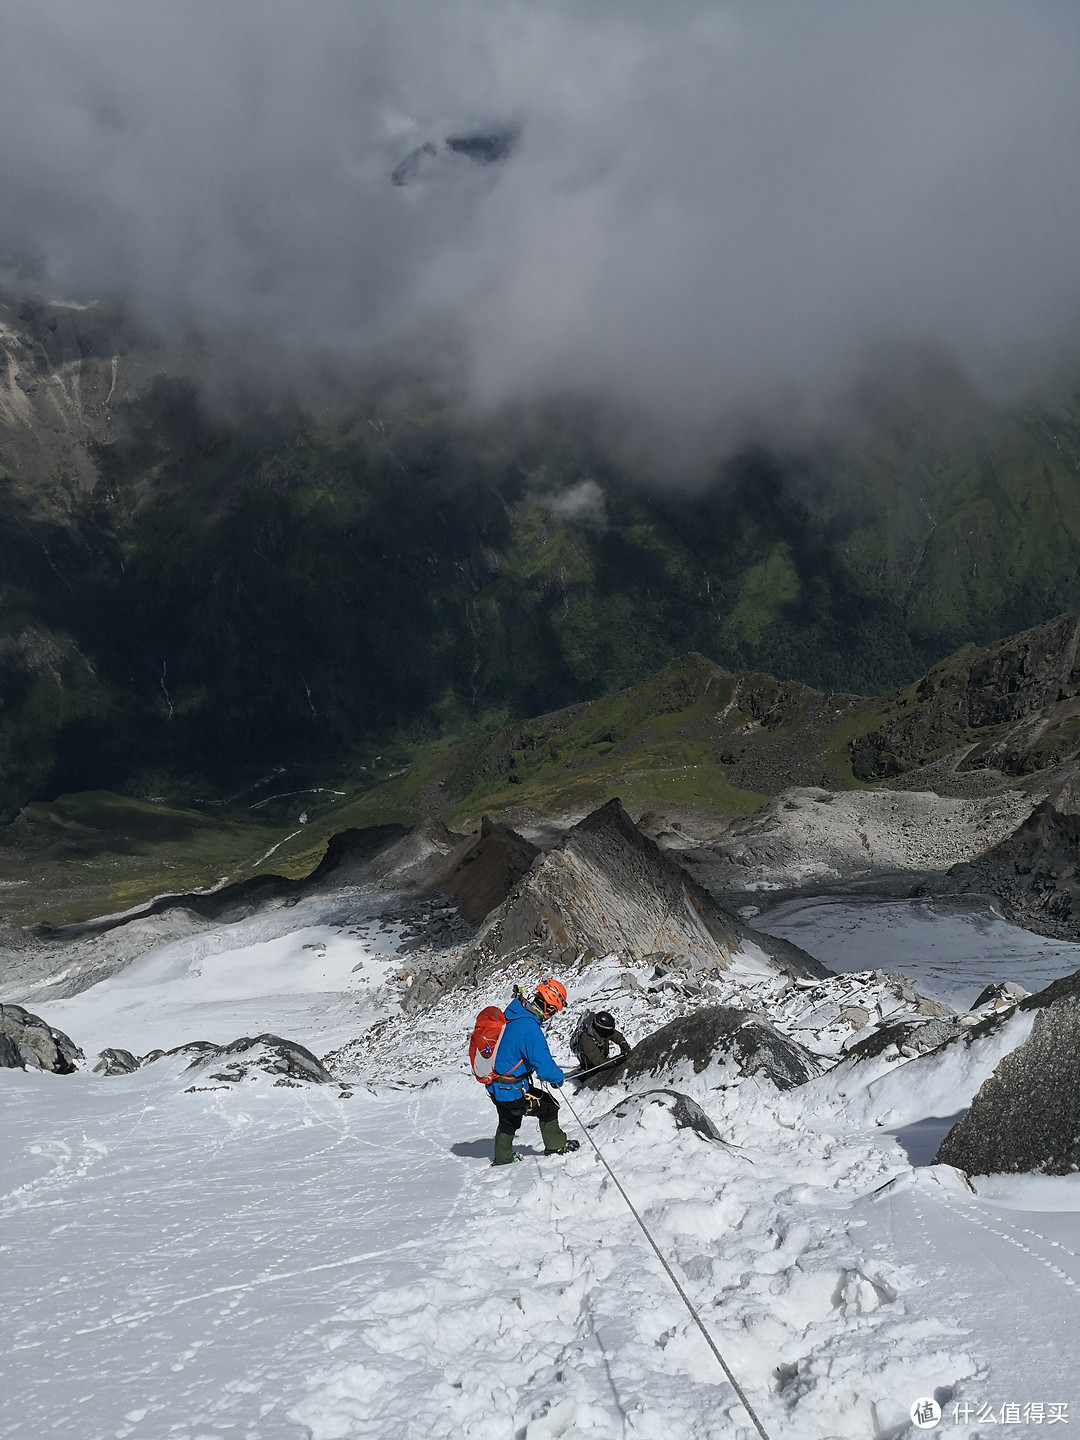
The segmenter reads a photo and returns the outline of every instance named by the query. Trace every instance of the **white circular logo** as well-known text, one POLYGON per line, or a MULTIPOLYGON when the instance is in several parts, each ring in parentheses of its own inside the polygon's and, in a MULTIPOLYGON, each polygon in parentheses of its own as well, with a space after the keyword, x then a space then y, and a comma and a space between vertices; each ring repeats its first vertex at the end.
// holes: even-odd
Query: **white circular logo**
POLYGON ((939 1424, 942 1414, 939 1404, 931 1396, 918 1399, 911 1407, 909 1416, 916 1427, 922 1429, 929 1429, 934 1428, 939 1424))

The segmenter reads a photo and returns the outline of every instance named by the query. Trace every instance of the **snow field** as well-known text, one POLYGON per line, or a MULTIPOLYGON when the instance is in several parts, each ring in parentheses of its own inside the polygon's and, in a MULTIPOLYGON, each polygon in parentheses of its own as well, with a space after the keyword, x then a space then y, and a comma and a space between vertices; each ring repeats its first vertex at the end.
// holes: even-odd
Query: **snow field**
POLYGON ((1017 927, 990 910, 978 911, 954 902, 935 900, 860 902, 826 897, 791 900, 754 914, 749 920, 756 928, 797 944, 836 972, 881 969, 902 972, 916 979, 921 992, 964 1012, 986 985, 1011 979, 1034 993, 1055 979, 1080 968, 1080 945, 1045 937, 1017 927))
POLYGON ((70 999, 37 1004, 53 1024, 71 1034, 90 1057, 108 1046, 125 1048, 138 1055, 203 1038, 224 1044, 243 1034, 280 1031, 318 1050, 355 1033, 379 1013, 398 1006, 385 987, 389 977, 401 971, 402 961, 394 954, 400 926, 371 913, 367 896, 362 910, 336 902, 298 906, 154 947, 115 976, 70 999))
MULTIPOLYGON (((465 1037, 481 1004, 506 1002, 514 975, 403 1017, 385 902, 298 908, 156 948, 119 975, 72 999, 39 1008, 92 1055, 106 1043, 136 1050, 272 1030, 326 1053, 354 1096, 330 1087, 279 1088, 259 1071, 240 1084, 192 1090, 185 1057, 171 1057, 126 1077, 0 1072, 5 1167, 0 1198, 0 1346, 8 1358, 0 1433, 100 1440, 442 1440, 543 1440, 564 1436, 745 1440, 756 1432, 587 1140, 575 1155, 543 1159, 534 1121, 519 1132, 520 1165, 490 1169, 495 1110, 466 1072, 465 1037)), ((1027 1016, 1015 1016, 987 1040, 909 1061, 894 1052, 860 1064, 844 1058, 827 1074, 787 1093, 725 1061, 657 1080, 696 1099, 728 1143, 677 1128, 665 1096, 566 1091, 667 1256, 774 1440, 900 1440, 914 1398, 1071 1401, 1080 1298, 1080 1193, 1072 1178, 999 1177, 969 1186, 950 1168, 911 1169, 911 1132, 962 1109, 1001 1055, 1024 1037, 1027 1016)), ((750 955, 700 994, 604 959, 571 976, 569 1012, 552 1029, 557 1058, 581 1009, 610 1008, 632 1040, 704 1002, 758 1008, 827 1059, 841 1056, 852 1030, 837 1017, 856 993, 884 1014, 897 997, 870 974, 789 988, 750 955)))
MULTIPOLYGON (((409 1272, 421 1279, 442 1227, 451 1225, 463 1178, 462 1162, 427 1137, 403 1146, 402 1137, 417 1133, 417 1102, 410 1097, 340 1099, 330 1088, 276 1089, 267 1083, 186 1095, 171 1074, 156 1078, 155 1067, 128 1077, 5 1075, 5 1129, 13 1165, 0 1204, 5 1303, 0 1332, 6 1363, 0 1433, 6 1436, 167 1437, 171 1440, 275 1440, 305 1433, 284 1414, 311 1374, 350 1338, 355 1298, 393 1285, 409 1272)), ((423 1123, 454 1132, 438 1100, 427 1099, 423 1123)))
MULTIPOLYGON (((587 1434, 599 1437, 754 1436, 750 1422, 605 1172, 588 1149, 564 1160, 532 1158, 506 1172, 473 1172, 459 1238, 425 1285, 406 1284, 378 1296, 352 1318, 362 1322, 352 1344, 364 1358, 312 1379, 313 1392, 290 1411, 319 1440, 382 1436, 540 1437, 587 1434)), ((959 1327, 921 1313, 917 1268, 894 1263, 871 1220, 869 1194, 899 1170, 895 1156, 865 1143, 785 1129, 765 1086, 740 1108, 739 1153, 676 1129, 664 1105, 645 1105, 632 1128, 609 1116, 592 1131, 689 1293, 772 1435, 863 1437, 903 1420, 914 1397, 972 1376, 977 1368, 959 1327)), ((589 1097, 597 1111, 617 1097, 589 1097)))

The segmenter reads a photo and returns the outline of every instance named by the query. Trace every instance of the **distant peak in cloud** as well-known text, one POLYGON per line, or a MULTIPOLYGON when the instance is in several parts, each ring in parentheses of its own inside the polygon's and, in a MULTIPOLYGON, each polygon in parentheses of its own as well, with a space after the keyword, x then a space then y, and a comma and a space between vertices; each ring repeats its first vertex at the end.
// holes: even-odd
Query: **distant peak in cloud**
POLYGON ((517 141, 519 132, 515 129, 497 127, 486 131, 446 137, 442 143, 429 140, 412 150, 393 170, 390 178, 394 185, 403 186, 415 179, 421 178, 438 160, 441 152, 460 155, 479 164, 494 164, 506 159, 511 153, 517 141))

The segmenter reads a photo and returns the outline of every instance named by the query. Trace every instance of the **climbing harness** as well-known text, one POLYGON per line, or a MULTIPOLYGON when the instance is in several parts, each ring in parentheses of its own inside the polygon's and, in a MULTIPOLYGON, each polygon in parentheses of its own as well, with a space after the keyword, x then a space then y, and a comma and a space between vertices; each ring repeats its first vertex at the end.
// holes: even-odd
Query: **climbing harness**
POLYGON ((719 1364, 762 1440, 770 1440, 768 1433, 711 1336, 694 1305, 665 1257, 648 1230, 642 1218, 568 1097, 563 1096, 568 1107, 623 1199, 719 1364))

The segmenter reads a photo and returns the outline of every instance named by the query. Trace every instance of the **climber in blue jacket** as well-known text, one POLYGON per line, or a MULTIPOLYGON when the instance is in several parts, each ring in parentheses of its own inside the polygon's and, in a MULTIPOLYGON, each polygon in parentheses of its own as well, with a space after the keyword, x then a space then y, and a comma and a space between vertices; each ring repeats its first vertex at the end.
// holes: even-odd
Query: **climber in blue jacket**
POLYGON ((568 1139, 558 1123, 558 1101, 532 1084, 533 1077, 557 1087, 563 1083, 564 1075, 553 1059, 541 1026, 566 1005, 566 990, 559 980, 548 979, 540 982, 533 998, 529 1001, 519 990, 505 1012, 507 1022, 497 1046, 495 1079, 486 1087, 499 1115, 494 1151, 494 1165, 509 1164, 520 1158, 513 1152, 513 1140, 525 1116, 536 1115, 547 1155, 577 1151, 580 1141, 568 1139))

